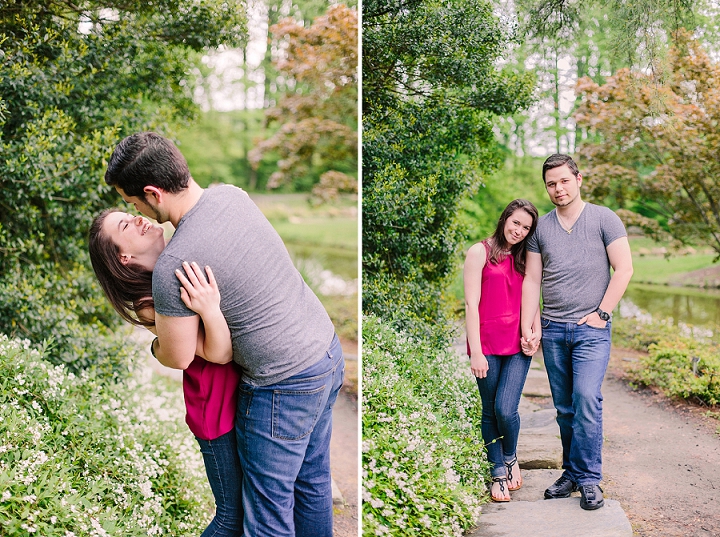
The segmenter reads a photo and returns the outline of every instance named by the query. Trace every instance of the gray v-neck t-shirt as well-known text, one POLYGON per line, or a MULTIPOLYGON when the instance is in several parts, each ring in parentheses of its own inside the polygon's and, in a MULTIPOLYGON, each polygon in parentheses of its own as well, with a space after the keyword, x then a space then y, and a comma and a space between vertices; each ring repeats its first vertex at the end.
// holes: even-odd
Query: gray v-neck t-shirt
POLYGON ((535 233, 528 241, 526 250, 541 254, 543 267, 542 278, 543 317, 558 322, 576 322, 598 308, 610 282, 610 264, 606 249, 612 242, 627 235, 624 225, 618 216, 609 208, 587 203, 569 234, 559 223, 555 209, 539 218, 535 233))
POLYGON ((290 377, 319 362, 327 351, 334 337, 334 327, 325 309, 294 266, 285 245, 275 230, 244 190, 230 185, 223 185, 206 189, 197 203, 181 219, 173 236, 158 260, 153 273, 153 295, 156 311, 162 315, 179 317, 196 315, 180 299, 180 283, 174 272, 185 261, 198 263, 201 267, 210 266, 217 280, 221 298, 220 306, 231 332, 234 361, 240 365, 244 381, 259 386, 274 384, 290 377))

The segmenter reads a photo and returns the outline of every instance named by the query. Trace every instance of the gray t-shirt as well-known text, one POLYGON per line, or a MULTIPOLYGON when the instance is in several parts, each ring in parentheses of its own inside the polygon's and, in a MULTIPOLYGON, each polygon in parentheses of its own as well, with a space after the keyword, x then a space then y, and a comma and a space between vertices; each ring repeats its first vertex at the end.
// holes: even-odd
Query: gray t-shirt
POLYGON ((319 362, 331 344, 334 334, 333 324, 321 303, 294 266, 280 237, 265 217, 244 191, 234 186, 222 185, 205 190, 199 201, 181 219, 173 236, 158 260, 153 273, 153 295, 156 311, 162 315, 179 317, 196 315, 180 300, 180 283, 174 273, 183 261, 196 262, 202 267, 210 266, 216 278, 221 296, 221 309, 229 325, 233 347, 233 359, 241 366, 244 382, 262 386, 277 383, 319 362))
POLYGON ((619 238, 627 236, 625 228, 619 217, 608 208, 587 203, 569 235, 560 225, 555 209, 540 218, 535 232, 526 245, 529 252, 541 253, 543 268, 542 279, 543 317, 557 322, 576 322, 586 315, 595 311, 600 304, 610 281, 610 264, 606 250, 607 246, 619 238))

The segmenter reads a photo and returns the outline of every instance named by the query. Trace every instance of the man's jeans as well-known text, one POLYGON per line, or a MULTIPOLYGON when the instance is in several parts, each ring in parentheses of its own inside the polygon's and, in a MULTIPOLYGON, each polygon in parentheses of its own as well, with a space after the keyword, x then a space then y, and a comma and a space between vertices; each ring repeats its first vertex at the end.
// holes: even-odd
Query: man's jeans
POLYGON ((611 339, 611 323, 602 329, 583 324, 556 322, 543 318, 541 322, 544 363, 547 371, 561 435, 563 450, 563 463, 564 475, 579 485, 597 485, 602 479, 602 401, 601 386, 609 362, 611 339))
POLYGON ((238 456, 235 430, 233 430, 213 440, 204 440, 196 437, 201 449, 208 479, 216 502, 216 513, 214 519, 200 537, 241 537, 243 533, 243 515, 241 491, 242 487, 242 473, 238 456))
POLYGON ((486 378, 476 378, 482 401, 482 418, 481 427, 483 440, 487 448, 488 459, 493 467, 491 471, 492 477, 504 477, 507 473, 505 462, 510 462, 515 458, 520 426, 518 407, 522 391, 532 359, 521 352, 510 356, 502 356, 486 355, 489 367, 486 378))
POLYGON ((332 409, 344 379, 344 361, 339 341, 336 335, 329 349, 319 362, 296 375, 277 384, 262 387, 241 383, 239 387, 236 426, 239 455, 243 472, 243 504, 245 512, 244 528, 246 536, 259 537, 331 537, 333 529, 332 516, 332 496, 329 453, 332 424, 332 409))

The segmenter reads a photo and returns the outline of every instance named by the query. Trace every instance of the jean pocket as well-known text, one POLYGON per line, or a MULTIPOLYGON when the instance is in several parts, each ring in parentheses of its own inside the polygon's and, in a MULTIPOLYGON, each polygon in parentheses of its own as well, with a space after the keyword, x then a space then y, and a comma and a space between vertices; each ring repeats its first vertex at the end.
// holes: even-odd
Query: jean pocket
POLYGON ((311 433, 316 423, 326 397, 326 385, 313 390, 277 390, 273 391, 272 408, 272 434, 273 438, 285 440, 298 440, 311 433))

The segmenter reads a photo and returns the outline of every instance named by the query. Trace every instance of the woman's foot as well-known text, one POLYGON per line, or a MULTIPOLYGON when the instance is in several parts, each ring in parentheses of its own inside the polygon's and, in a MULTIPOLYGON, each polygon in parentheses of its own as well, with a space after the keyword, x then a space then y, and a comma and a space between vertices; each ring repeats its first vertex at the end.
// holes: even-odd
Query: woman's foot
POLYGON ((511 500, 508 488, 508 481, 506 477, 502 476, 503 477, 496 477, 492 478, 491 493, 491 499, 496 502, 507 502, 511 500))
POLYGON ((522 487, 523 481, 518 462, 516 457, 510 462, 505 464, 507 471, 507 475, 508 487, 509 491, 514 491, 518 490, 522 487))

